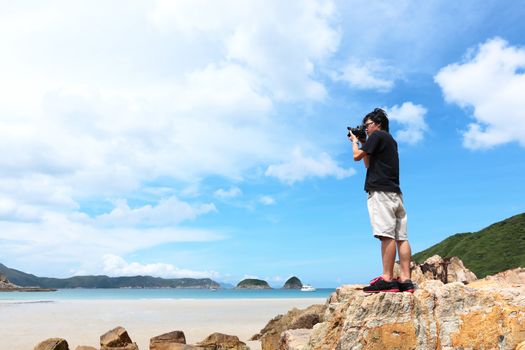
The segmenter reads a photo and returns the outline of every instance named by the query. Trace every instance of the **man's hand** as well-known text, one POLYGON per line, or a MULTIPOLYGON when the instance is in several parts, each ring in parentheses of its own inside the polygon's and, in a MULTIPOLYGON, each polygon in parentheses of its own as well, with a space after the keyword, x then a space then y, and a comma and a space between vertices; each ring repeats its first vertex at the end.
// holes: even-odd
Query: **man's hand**
POLYGON ((350 137, 349 135, 349 140, 354 143, 359 142, 358 138, 351 132, 353 131, 349 131, 350 137))

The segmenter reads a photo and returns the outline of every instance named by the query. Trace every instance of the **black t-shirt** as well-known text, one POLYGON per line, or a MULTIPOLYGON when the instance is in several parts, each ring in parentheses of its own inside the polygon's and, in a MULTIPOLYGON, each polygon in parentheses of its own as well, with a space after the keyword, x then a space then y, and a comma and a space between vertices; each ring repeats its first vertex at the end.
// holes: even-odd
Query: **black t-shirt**
POLYGON ((399 161, 397 144, 393 137, 387 132, 382 130, 378 130, 372 133, 362 148, 369 156, 369 166, 366 174, 365 191, 380 191, 401 193, 399 182, 399 161))

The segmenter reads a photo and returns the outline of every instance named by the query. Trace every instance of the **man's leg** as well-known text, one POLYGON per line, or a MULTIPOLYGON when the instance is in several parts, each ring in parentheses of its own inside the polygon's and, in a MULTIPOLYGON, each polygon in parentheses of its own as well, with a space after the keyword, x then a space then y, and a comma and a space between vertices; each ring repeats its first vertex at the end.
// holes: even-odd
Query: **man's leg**
POLYGON ((397 245, 400 262, 400 281, 404 281, 410 279, 411 275, 410 271, 411 253, 411 249, 408 240, 401 241, 397 241, 397 245))
POLYGON ((393 277, 393 270, 395 261, 396 253, 396 243, 394 239, 384 237, 380 237, 381 241, 381 247, 383 270, 383 276, 382 274, 383 279, 387 281, 391 281, 393 277))

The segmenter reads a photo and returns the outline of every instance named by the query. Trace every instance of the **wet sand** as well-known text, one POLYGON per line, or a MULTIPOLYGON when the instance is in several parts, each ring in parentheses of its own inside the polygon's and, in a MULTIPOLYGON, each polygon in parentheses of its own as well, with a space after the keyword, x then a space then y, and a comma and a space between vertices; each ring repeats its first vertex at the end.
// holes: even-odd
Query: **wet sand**
POLYGON ((325 298, 310 298, 308 299, 200 299, 182 300, 178 299, 124 300, 69 300, 46 302, 14 301, 0 301, 0 322, 2 329, 0 339, 0 349, 31 349, 42 340, 58 336, 67 340, 71 350, 80 345, 88 345, 99 348, 99 336, 109 330, 121 325, 127 330, 132 340, 137 343, 140 350, 149 350, 149 338, 175 330, 183 330, 188 344, 199 342, 214 331, 238 336, 243 341, 253 350, 260 349, 260 343, 248 341, 251 336, 259 332, 271 318, 279 314, 283 314, 294 307, 303 308, 313 304, 324 304, 325 298))

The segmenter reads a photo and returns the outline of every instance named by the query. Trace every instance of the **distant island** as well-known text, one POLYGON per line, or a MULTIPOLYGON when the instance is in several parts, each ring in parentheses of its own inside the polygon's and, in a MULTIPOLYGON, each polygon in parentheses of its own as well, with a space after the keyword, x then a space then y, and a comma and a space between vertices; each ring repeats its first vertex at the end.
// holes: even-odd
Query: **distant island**
POLYGON ((300 279, 294 276, 287 280, 282 288, 285 289, 300 289, 304 286, 303 285, 300 279))
POLYGON ((78 276, 62 279, 57 278, 39 277, 9 268, 0 263, 0 274, 4 275, 11 283, 20 287, 27 287, 50 289, 85 288, 182 288, 191 288, 216 289, 221 287, 218 283, 208 278, 197 279, 191 278, 165 279, 156 277, 146 276, 118 277, 111 277, 103 275, 97 276, 78 276))
POLYGON ((239 282, 235 288, 238 289, 272 289, 266 281, 257 279, 245 279, 240 282, 239 282))

